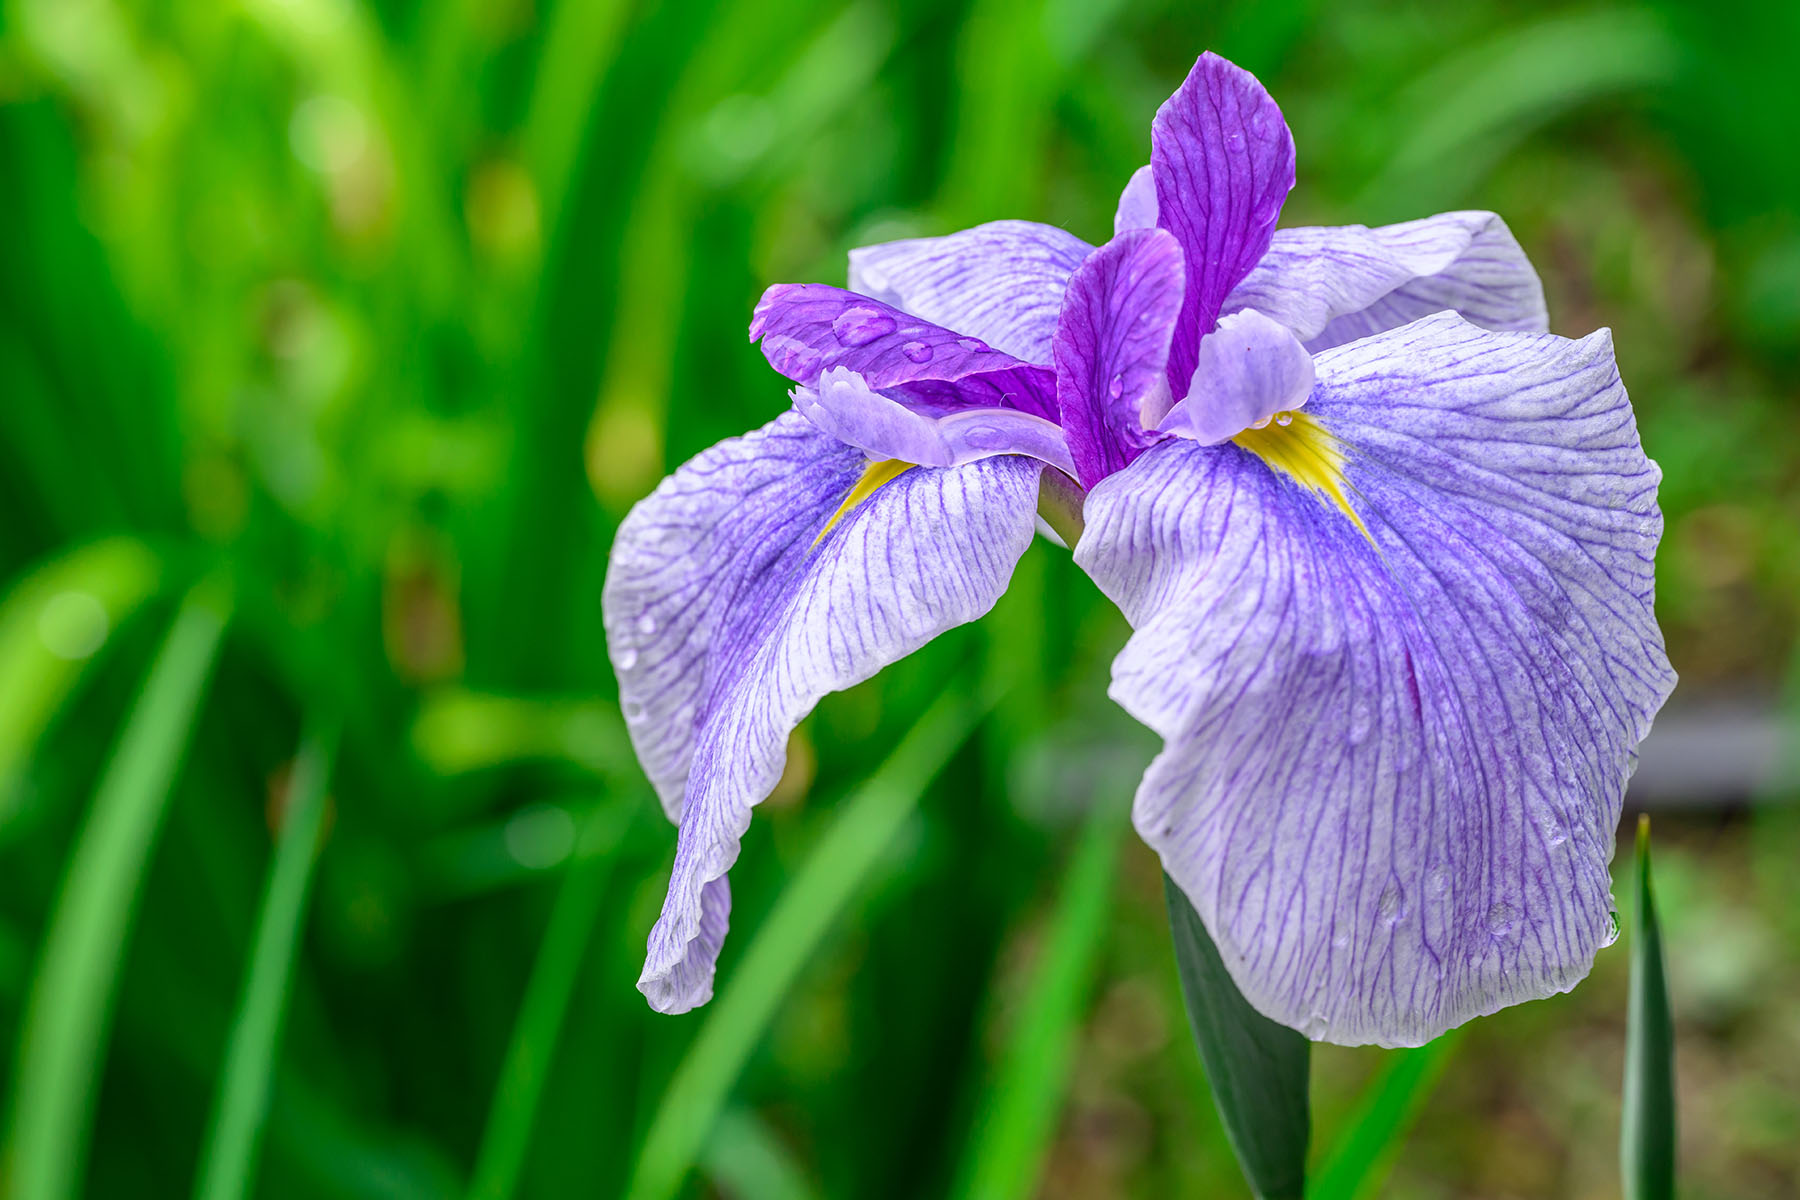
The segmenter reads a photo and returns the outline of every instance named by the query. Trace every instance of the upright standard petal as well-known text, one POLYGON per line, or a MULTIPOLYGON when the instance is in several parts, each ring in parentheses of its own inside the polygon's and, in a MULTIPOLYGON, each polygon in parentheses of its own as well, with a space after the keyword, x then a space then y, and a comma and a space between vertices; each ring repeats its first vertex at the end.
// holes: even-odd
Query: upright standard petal
POLYGON ((1152 126, 1152 160, 1159 224, 1176 235, 1186 260, 1186 289, 1183 310, 1169 358, 1169 382, 1177 400, 1193 372, 1199 340, 1210 332, 1227 296, 1267 252, 1279 212, 1295 181, 1295 144, 1278 107, 1254 76, 1209 52, 1202 55, 1180 88, 1160 107, 1152 126))
POLYGON ((850 252, 849 289, 883 301, 913 316, 982 340, 1022 361, 1047 364, 1067 279, 1094 248, 1058 227, 1017 220, 1002 220, 941 237, 902 240, 859 248, 850 252))
POLYGON ((1084 262, 1071 279, 1054 345, 1059 417, 1080 483, 1087 488, 1127 464, 1155 439, 1145 420, 1159 418, 1168 408, 1167 363, 1171 339, 1182 302, 1182 252, 1174 237, 1161 229, 1137 229, 1119 235, 1084 262))
POLYGON ((925 412, 942 413, 975 406, 1013 407, 1048 419, 1055 416, 1054 379, 1046 368, 1029 365, 973 336, 929 323, 870 297, 821 284, 782 284, 769 287, 755 308, 750 330, 752 340, 761 339, 764 355, 778 372, 803 385, 814 385, 824 371, 837 367, 856 372, 874 389, 890 393, 925 412))
POLYGON ((1276 231, 1268 252, 1225 301, 1225 313, 1253 307, 1289 327, 1314 353, 1448 309, 1489 330, 1542 332, 1549 328, 1540 279, 1503 220, 1492 212, 1451 212, 1391 226, 1303 227, 1276 231))
POLYGON ((1239 444, 1161 443, 1090 493, 1077 558, 1136 629, 1115 663, 1112 696, 1166 740, 1136 796, 1135 824, 1202 915, 1242 991, 1262 1011, 1320 1041, 1417 1045, 1478 1014, 1573 987, 1612 934, 1607 863, 1635 749, 1674 682, 1652 609, 1658 470, 1644 456, 1604 332, 1575 343, 1548 335, 1492 334, 1446 314, 1322 354, 1305 427, 1340 447, 1332 465, 1355 513, 1345 512, 1288 473, 1239 444))
POLYGON ((1153 167, 1147 164, 1135 171, 1122 191, 1115 213, 1114 230, 1115 236, 1128 230, 1157 227, 1159 214, 1153 167))
POLYGON ((999 457, 948 470, 908 469, 832 523, 868 464, 864 456, 789 412, 756 432, 720 444, 684 465, 626 517, 614 545, 602 603, 608 648, 619 677, 621 706, 640 759, 680 830, 668 897, 650 940, 640 988, 658 1011, 681 1012, 707 1001, 730 903, 725 880, 754 805, 764 799, 781 775, 789 733, 823 695, 861 681, 934 637, 991 609, 1034 533, 1039 463, 999 457))

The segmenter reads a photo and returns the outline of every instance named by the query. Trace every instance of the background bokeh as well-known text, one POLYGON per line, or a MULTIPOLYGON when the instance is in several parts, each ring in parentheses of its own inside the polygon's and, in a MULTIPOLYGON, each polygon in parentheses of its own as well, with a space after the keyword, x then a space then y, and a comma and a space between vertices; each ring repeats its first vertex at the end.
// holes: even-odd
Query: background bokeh
MULTIPOLYGON (((780 411, 785 391, 743 336, 753 299, 774 280, 842 281, 849 246, 1020 215, 1103 239, 1119 186, 1147 156, 1149 117, 1203 48, 1257 71, 1295 128, 1301 174, 1283 223, 1385 222, 1466 206, 1501 211, 1542 271, 1559 333, 1612 326, 1647 448, 1665 470, 1658 606, 1683 683, 1635 781, 1631 806, 1653 808, 1678 1033, 1686 1194, 1746 1198, 1800 1195, 1800 817, 1790 760, 1800 569, 1800 165, 1793 3, 1477 3, 1413 6, 1358 0, 1188 5, 1146 0, 436 0, 10 0, 0 26, 0 1069, 17 1200, 193 1194, 212 1111, 254 1116, 254 1086, 216 1102, 233 1024, 274 1010, 241 1000, 253 953, 295 957, 287 1025, 273 1054, 248 1034, 233 1069, 272 1077, 259 1197, 617 1196, 628 1181, 725 1198, 1241 1195, 1182 1017, 1155 863, 1121 819, 1151 742, 1103 697, 1123 623, 1057 549, 1035 545, 999 611, 818 709, 745 843, 717 1003, 682 1019, 650 1014, 633 986, 674 843, 625 745, 598 617, 607 550, 619 516, 673 464, 780 411), (258 919, 284 813, 335 742, 316 862, 275 889, 305 914, 297 933, 258 919)), ((1574 994, 1506 1011, 1416 1056, 1323 1047, 1314 1055, 1320 1164, 1370 1119, 1409 1128, 1384 1194, 1401 1197, 1614 1197, 1626 958, 1618 946, 1574 994)))

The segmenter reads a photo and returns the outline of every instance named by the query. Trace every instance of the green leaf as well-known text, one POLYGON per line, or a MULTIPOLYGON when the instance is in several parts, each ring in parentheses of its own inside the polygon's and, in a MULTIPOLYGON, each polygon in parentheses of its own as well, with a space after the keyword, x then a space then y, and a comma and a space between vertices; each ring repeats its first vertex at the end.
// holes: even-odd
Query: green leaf
POLYGON ((270 1087, 325 810, 325 798, 337 740, 336 725, 308 729, 291 772, 279 838, 254 936, 248 976, 226 1048, 224 1066, 201 1156, 195 1191, 196 1200, 230 1200, 247 1195, 254 1175, 269 1104, 270 1087))
POLYGON ((1296 1200, 1304 1194, 1304 1170, 1310 1133, 1309 1086, 1310 1042, 1299 1032, 1270 1020, 1252 1007, 1235 985, 1202 921, 1178 886, 1165 875, 1165 891, 1182 989, 1190 1021, 1225 1130, 1246 1177, 1259 1200, 1296 1200))
POLYGON ((627 1194, 630 1200, 665 1200, 676 1192, 717 1121, 735 1079, 762 1036, 786 992, 852 894, 890 845, 930 782, 971 734, 993 699, 967 700, 953 685, 924 714, 874 776, 834 813, 832 822, 763 921, 724 990, 707 1011, 704 1024, 671 1079, 639 1153, 627 1194))
POLYGON ((78 839, 51 920, 22 1027, 10 1131, 0 1192, 13 1200, 64 1200, 78 1191, 99 1065, 109 1026, 117 976, 147 862, 156 843, 169 792, 221 640, 228 606, 220 587, 210 580, 188 594, 133 706, 98 787, 87 822, 78 839))
POLYGON ((1378 1194, 1412 1124, 1434 1088, 1462 1035, 1459 1029, 1443 1035, 1421 1047, 1391 1052, 1375 1081, 1371 1083, 1344 1126, 1344 1130, 1318 1170, 1308 1191, 1309 1200, 1363 1200, 1378 1194))
POLYGON ((1045 950, 993 1084, 978 1109, 973 1141, 953 1194, 965 1200, 1012 1200, 1033 1195, 1064 1099, 1079 1024, 1086 1008, 1094 961, 1103 943, 1126 807, 1102 802, 1091 808, 1047 937, 1045 950))
POLYGON ((1674 1034, 1651 873, 1648 815, 1640 816, 1637 837, 1637 870, 1621 1135, 1621 1166, 1626 1200, 1668 1200, 1674 1195, 1675 1155, 1674 1034))

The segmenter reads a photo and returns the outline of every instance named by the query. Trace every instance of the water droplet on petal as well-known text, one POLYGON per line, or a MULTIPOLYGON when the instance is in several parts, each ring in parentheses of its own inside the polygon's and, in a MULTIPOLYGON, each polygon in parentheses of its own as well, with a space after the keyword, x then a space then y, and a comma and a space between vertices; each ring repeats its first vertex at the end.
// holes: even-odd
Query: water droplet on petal
POLYGON ((642 636, 649 637, 657 631, 658 625, 654 615, 646 613, 639 617, 636 623, 637 632, 642 636))
POLYGON ((637 662, 638 654, 635 649, 627 647, 617 652, 614 656, 614 664, 617 670, 622 672, 631 670, 637 662))
POLYGON ((959 346, 972 353, 990 353, 990 347, 980 339, 965 337, 958 340, 959 346))
POLYGON ((1286 427, 1292 424, 1294 417, 1292 412, 1283 411, 1276 414, 1274 418, 1275 424, 1282 427, 1286 427))
POLYGON ((1348 947, 1350 943, 1350 938, 1348 934, 1339 932, 1331 938, 1331 943, 1334 948, 1343 949, 1348 947))
POLYGON ((1507 902, 1501 902, 1494 905, 1487 914, 1487 925, 1490 933, 1497 937, 1503 937, 1512 932, 1518 922, 1518 912, 1507 902))
POLYGON ((927 363, 933 356, 933 348, 924 342, 912 341, 903 345, 903 352, 906 358, 915 363, 927 363))
POLYGON ((1377 914, 1382 923, 1390 928, 1398 925, 1405 915, 1399 892, 1393 888, 1388 888, 1381 893, 1377 903, 1377 914))
POLYGON ((1620 919, 1617 911, 1609 909, 1607 929, 1602 944, 1609 946, 1617 940, 1620 934, 1620 919))
POLYGON ((641 703, 634 701, 624 701, 621 706, 621 710, 626 720, 635 720, 643 715, 643 707, 641 703))
POLYGON ((896 326, 895 320, 885 312, 867 306, 857 306, 845 310, 834 319, 832 325, 833 333, 844 346, 853 348, 865 345, 893 332, 896 326))
POLYGON ((1361 744, 1368 736, 1373 725, 1373 712, 1367 701, 1359 700, 1353 706, 1347 731, 1347 738, 1351 745, 1361 744))
POLYGON ((1450 882, 1450 875, 1448 869, 1442 866, 1430 868, 1426 878, 1426 886, 1431 894, 1441 896, 1449 890, 1450 882))
POLYGON ((1110 398, 1115 401, 1120 399, 1123 393, 1124 384, 1122 374, 1115 374, 1112 379, 1108 389, 1108 393, 1110 398))

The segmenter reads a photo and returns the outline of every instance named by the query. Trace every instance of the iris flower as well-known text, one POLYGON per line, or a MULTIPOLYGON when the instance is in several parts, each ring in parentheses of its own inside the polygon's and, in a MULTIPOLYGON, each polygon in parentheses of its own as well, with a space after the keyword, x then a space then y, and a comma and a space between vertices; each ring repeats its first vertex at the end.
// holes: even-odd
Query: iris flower
POLYGON ((793 388, 791 411, 700 454, 667 479, 621 523, 604 592, 604 627, 634 748, 679 831, 671 881, 639 985, 655 1009, 680 1013, 708 1001, 730 907, 727 878, 753 810, 780 778, 789 734, 824 694, 850 686, 995 605, 1044 514, 1134 630, 1114 664, 1109 696, 1164 739, 1134 798, 1134 825, 1203 919, 1242 994, 1261 1012, 1320 1041, 1417 1045, 1477 1015, 1573 987, 1614 934, 1607 862, 1638 745, 1674 683, 1652 607, 1659 470, 1644 454, 1606 330, 1575 341, 1548 333, 1540 281, 1505 224, 1491 213, 1455 212, 1388 227, 1275 228, 1296 173, 1293 140, 1279 109, 1253 76, 1208 53, 1154 118, 1151 160, 1123 190, 1113 238, 1096 249, 1061 229, 1017 220, 852 251, 848 287, 776 285, 757 304, 750 335, 793 388))

